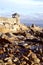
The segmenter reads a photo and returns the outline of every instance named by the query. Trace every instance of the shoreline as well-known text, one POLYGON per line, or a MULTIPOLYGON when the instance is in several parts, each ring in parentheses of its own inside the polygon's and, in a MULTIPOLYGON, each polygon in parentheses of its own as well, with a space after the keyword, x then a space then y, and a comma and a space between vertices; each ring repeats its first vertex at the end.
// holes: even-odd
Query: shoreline
POLYGON ((20 22, 11 20, 11 21, 6 20, 8 21, 7 22, 5 21, 1 22, 0 20, 0 65, 43 65, 43 28, 35 25, 33 23, 31 26, 27 26, 23 24, 20 23, 20 22), (10 22, 12 21, 13 21, 14 22, 10 22))
MULTIPOLYGON (((38 24, 38 23, 23 23, 23 24, 25 24, 26 26, 31 26, 32 24, 35 24, 36 26, 43 27, 43 24, 38 24)), ((22 22, 21 22, 22 23, 22 22)))
POLYGON ((9 64, 10 65, 19 65, 17 64, 22 65, 26 64, 27 65, 27 64, 32 65, 37 65, 35 64, 39 65, 43 65, 43 49, 42 51, 43 47, 43 30, 42 32, 41 28, 37 27, 34 28, 34 26, 30 27, 32 26, 30 26, 28 31, 25 31, 21 33, 1 33, 0 40, 0 64, 3 65, 1 64, 5 65, 9 64))

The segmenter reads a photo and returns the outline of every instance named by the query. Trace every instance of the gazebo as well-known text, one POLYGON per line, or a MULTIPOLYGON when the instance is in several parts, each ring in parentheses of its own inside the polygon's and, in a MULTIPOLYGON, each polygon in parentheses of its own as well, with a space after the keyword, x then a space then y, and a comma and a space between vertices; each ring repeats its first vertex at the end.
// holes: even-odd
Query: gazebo
POLYGON ((15 14, 12 14, 12 18, 16 18, 21 16, 17 13, 13 13, 15 14))
POLYGON ((12 18, 16 18, 16 22, 20 23, 20 15, 18 13, 14 13, 13 15, 12 13, 12 18))

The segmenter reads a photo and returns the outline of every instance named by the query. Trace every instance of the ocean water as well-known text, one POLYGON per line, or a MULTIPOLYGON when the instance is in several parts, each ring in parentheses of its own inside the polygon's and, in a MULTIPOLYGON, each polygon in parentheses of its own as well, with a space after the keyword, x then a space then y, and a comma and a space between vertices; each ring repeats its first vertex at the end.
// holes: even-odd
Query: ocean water
POLYGON ((35 20, 31 21, 24 19, 19 20, 22 22, 20 23, 23 23, 28 26, 32 26, 30 25, 35 24, 36 26, 43 27, 43 21, 42 20, 40 21, 41 20, 33 21, 35 20))
POLYGON ((43 27, 43 24, 39 24, 31 23, 32 24, 28 23, 24 23, 25 25, 30 26, 33 24, 37 25, 35 26, 43 27))

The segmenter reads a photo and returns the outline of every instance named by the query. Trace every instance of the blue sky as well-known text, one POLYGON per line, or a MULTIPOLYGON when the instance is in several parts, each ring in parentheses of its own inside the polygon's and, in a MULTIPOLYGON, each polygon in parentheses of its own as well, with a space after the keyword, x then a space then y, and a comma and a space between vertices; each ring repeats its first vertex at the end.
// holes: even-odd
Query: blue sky
POLYGON ((6 13, 8 13, 17 12, 21 14, 28 15, 35 14, 39 13, 37 14, 43 13, 43 0, 0 0, 0 14, 3 13, 1 14, 6 13))
POLYGON ((28 19, 28 15, 29 17, 29 19, 39 19, 43 20, 43 0, 0 0, 0 16, 6 15, 7 16, 11 14, 16 12, 19 13, 19 14, 24 16, 24 19, 26 15, 28 19))

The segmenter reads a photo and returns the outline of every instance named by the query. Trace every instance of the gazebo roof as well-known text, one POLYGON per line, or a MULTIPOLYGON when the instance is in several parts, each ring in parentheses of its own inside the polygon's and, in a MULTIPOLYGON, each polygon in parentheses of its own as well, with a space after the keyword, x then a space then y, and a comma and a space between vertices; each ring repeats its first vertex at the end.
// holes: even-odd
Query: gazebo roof
POLYGON ((18 16, 19 17, 21 16, 17 13, 13 13, 15 14, 12 14, 12 17, 18 16))

